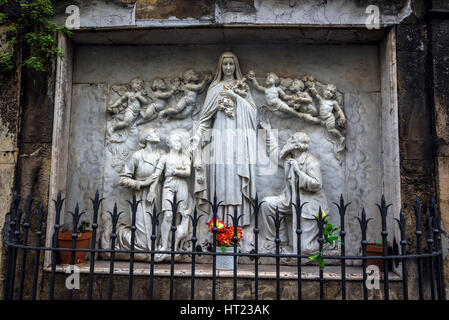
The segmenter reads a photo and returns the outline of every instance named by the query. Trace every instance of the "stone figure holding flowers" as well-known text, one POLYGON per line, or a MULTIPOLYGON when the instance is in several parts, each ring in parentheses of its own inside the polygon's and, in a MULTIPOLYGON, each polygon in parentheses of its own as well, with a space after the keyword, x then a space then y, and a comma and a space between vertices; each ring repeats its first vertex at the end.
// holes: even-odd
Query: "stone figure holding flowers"
POLYGON ((208 89, 204 104, 201 110, 198 122, 191 140, 191 149, 194 153, 195 180, 194 193, 199 205, 200 209, 209 210, 208 201, 213 201, 215 193, 218 200, 222 202, 219 207, 218 217, 226 223, 230 223, 228 214, 232 216, 235 208, 242 216, 241 222, 245 241, 242 245, 249 244, 245 251, 251 251, 250 244, 252 231, 249 227, 251 218, 251 203, 254 199, 256 194, 255 178, 256 174, 256 145, 257 109, 250 92, 245 91, 246 87, 237 56, 231 52, 225 52, 220 56, 215 75, 208 89))

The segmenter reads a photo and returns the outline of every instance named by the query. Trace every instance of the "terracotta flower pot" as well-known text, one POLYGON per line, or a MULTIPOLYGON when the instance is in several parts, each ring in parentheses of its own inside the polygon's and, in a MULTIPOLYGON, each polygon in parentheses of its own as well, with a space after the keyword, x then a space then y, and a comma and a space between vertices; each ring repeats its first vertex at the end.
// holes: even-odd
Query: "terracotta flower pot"
MULTIPOLYGON (((381 244, 380 246, 375 244, 376 243, 368 243, 366 249, 366 255, 369 256, 383 256, 383 247, 381 244)), ((367 265, 377 265, 381 273, 384 269, 384 260, 380 259, 368 259, 367 261, 367 265)), ((391 247, 389 245, 387 248, 387 255, 391 251, 391 247)))
MULTIPOLYGON (((91 241, 92 235, 92 231, 86 231, 86 232, 78 234, 78 238, 76 240, 76 249, 88 249, 91 241)), ((67 248, 72 249, 72 231, 67 232, 60 232, 58 235, 58 248, 67 248)), ((72 251, 59 251, 59 254, 62 264, 70 264, 70 262, 72 251)), ((79 264, 84 262, 87 252, 77 251, 79 252, 75 252, 75 264, 79 264)))

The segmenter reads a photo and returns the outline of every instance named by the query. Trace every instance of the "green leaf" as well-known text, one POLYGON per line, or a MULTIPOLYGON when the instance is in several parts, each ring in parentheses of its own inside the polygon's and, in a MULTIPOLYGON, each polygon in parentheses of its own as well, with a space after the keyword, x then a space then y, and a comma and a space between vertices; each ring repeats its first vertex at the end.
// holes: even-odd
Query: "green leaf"
POLYGON ((318 266, 322 269, 324 269, 325 266, 324 259, 320 256, 317 261, 318 262, 318 266))
POLYGON ((226 251, 226 247, 225 246, 221 246, 221 250, 224 254, 226 251))
POLYGON ((308 259, 313 260, 317 259, 319 256, 319 254, 318 254, 308 257, 308 259))

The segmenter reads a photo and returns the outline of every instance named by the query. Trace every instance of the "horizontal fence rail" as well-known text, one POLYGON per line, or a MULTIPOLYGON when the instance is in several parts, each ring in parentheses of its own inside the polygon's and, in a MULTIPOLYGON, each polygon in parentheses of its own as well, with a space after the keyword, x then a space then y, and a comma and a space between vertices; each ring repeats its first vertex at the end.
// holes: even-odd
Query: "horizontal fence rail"
MULTIPOLYGON (((50 248, 43 245, 43 225, 46 213, 41 202, 35 213, 31 211, 33 200, 31 194, 26 198, 23 212, 20 197, 14 193, 4 240, 7 256, 6 276, 4 286, 4 300, 25 299, 25 283, 31 283, 31 293, 26 296, 37 300, 38 294, 39 273, 44 269, 41 260, 42 252, 51 252, 51 261, 49 271, 48 296, 41 299, 60 299, 60 292, 55 298, 55 285, 59 252, 70 252, 70 265, 74 266, 77 252, 85 252, 89 258, 88 287, 86 299, 93 299, 96 256, 100 253, 109 253, 109 270, 107 292, 103 295, 110 299, 114 299, 114 270, 117 254, 129 254, 128 299, 132 300, 135 281, 134 267, 136 254, 149 254, 148 298, 154 299, 156 255, 165 254, 170 257, 169 292, 169 299, 175 299, 175 255, 187 255, 191 257, 190 294, 191 301, 195 299, 197 256, 212 256, 210 299, 217 300, 217 256, 233 256, 233 289, 232 296, 235 301, 238 297, 238 257, 249 257, 253 259, 254 280, 253 300, 259 300, 260 258, 272 258, 275 262, 275 277, 274 282, 275 299, 281 299, 281 259, 288 258, 296 260, 297 300, 303 299, 302 270, 301 259, 313 259, 317 261, 320 300, 325 299, 325 269, 324 260, 339 261, 341 299, 346 300, 348 295, 346 269, 347 261, 358 261, 361 265, 363 277, 363 300, 369 300, 368 275, 368 261, 374 259, 384 260, 381 280, 383 284, 383 299, 390 300, 390 281, 389 277, 393 260, 400 263, 402 290, 402 299, 409 300, 409 266, 412 261, 416 261, 417 271, 415 276, 418 286, 418 292, 416 296, 420 299, 443 300, 441 236, 439 226, 438 206, 434 198, 427 207, 423 206, 417 196, 413 208, 415 223, 416 250, 412 252, 407 251, 408 244, 406 234, 407 218, 401 209, 398 219, 394 219, 400 231, 399 248, 395 253, 388 250, 388 236, 394 226, 387 226, 389 208, 383 195, 377 205, 381 220, 382 256, 367 256, 367 232, 371 218, 367 218, 364 208, 356 218, 359 223, 361 255, 346 255, 345 239, 348 235, 345 229, 346 211, 349 205, 341 195, 339 202, 334 204, 339 217, 340 227, 330 231, 327 221, 329 215, 325 216, 319 208, 315 219, 317 224, 319 253, 313 256, 301 253, 302 228, 300 219, 304 205, 299 197, 293 205, 296 218, 295 230, 297 249, 294 253, 281 253, 280 225, 283 219, 277 209, 275 214, 268 217, 273 221, 276 230, 274 254, 260 252, 259 244, 260 222, 260 209, 263 203, 256 197, 251 205, 255 220, 253 231, 254 237, 254 248, 251 252, 243 253, 238 251, 238 232, 240 216, 236 209, 230 217, 233 227, 233 252, 216 252, 218 231, 217 220, 220 203, 216 196, 209 203, 213 220, 211 251, 198 250, 197 228, 201 219, 206 219, 205 214, 198 214, 196 206, 189 217, 192 228, 190 251, 177 251, 175 245, 178 229, 176 223, 179 202, 175 192, 171 205, 171 250, 156 250, 158 218, 162 215, 154 205, 152 212, 147 212, 151 222, 151 243, 150 250, 139 250, 135 248, 136 216, 140 203, 135 194, 129 203, 131 215, 131 248, 127 250, 116 249, 117 225, 122 211, 115 205, 109 213, 112 223, 110 248, 97 248, 98 215, 103 200, 97 191, 92 200, 92 238, 88 249, 76 249, 80 219, 86 213, 80 211, 78 204, 69 213, 72 217, 72 248, 58 248, 58 238, 61 228, 60 223, 64 200, 60 192, 54 201, 55 215, 54 229, 50 248), (339 241, 339 255, 323 255, 323 247, 330 241, 339 241), (27 254, 33 256, 33 265, 27 269, 27 254), (30 234, 30 227, 32 222, 37 225, 35 235, 30 234), (28 243, 33 235, 35 240, 33 244, 28 243), (422 247, 425 239, 426 246, 422 247)), ((67 299, 73 299, 73 289, 67 289, 67 299)), ((75 271, 71 268, 71 275, 75 271)))

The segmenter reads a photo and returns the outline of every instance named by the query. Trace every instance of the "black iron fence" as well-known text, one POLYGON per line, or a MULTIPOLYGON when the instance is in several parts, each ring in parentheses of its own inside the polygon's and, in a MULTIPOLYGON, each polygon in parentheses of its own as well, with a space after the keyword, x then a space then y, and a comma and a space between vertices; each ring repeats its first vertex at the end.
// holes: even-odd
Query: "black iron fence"
MULTIPOLYGON (((55 210, 55 221, 51 247, 43 247, 43 224, 45 213, 42 203, 34 214, 31 208, 32 200, 31 195, 26 199, 24 211, 22 210, 19 197, 15 193, 4 240, 7 253, 6 276, 4 286, 4 298, 8 300, 24 299, 24 289, 25 277, 32 279, 31 299, 36 299, 38 287, 38 276, 44 267, 40 263, 42 252, 51 252, 51 267, 49 271, 48 296, 40 298, 53 300, 55 296, 55 283, 58 259, 57 253, 63 251, 70 252, 70 266, 75 264, 76 252, 86 252, 89 257, 89 285, 86 298, 92 300, 95 271, 96 255, 102 253, 109 253, 109 276, 107 298, 114 299, 114 266, 117 253, 129 254, 129 276, 128 299, 133 299, 135 254, 146 254, 150 256, 149 262, 148 297, 153 300, 155 276, 155 254, 166 254, 170 256, 169 299, 174 299, 175 255, 189 255, 191 260, 190 299, 195 300, 196 269, 198 256, 212 256, 210 299, 215 300, 217 289, 217 255, 233 256, 233 298, 237 299, 238 264, 236 259, 240 256, 250 257, 254 262, 254 299, 259 300, 259 263, 261 258, 267 257, 275 259, 275 298, 281 300, 281 258, 297 259, 297 300, 303 299, 301 259, 312 257, 301 253, 301 213, 305 204, 298 198, 295 205, 297 253, 281 253, 280 246, 279 229, 282 218, 278 211, 272 217, 276 228, 275 253, 261 253, 259 246, 259 235, 260 231, 259 214, 262 203, 256 198, 252 206, 255 221, 254 230, 254 250, 248 253, 240 253, 237 245, 238 239, 237 230, 239 219, 237 211, 231 218, 234 226, 234 250, 230 253, 216 252, 216 241, 218 229, 216 223, 220 203, 214 198, 210 205, 214 223, 212 230, 213 236, 212 251, 197 250, 197 229, 199 220, 204 216, 195 209, 190 217, 193 231, 190 251, 175 251, 175 240, 177 235, 176 214, 172 214, 171 235, 171 251, 156 251, 156 231, 159 214, 154 206, 152 212, 147 212, 152 221, 151 250, 135 250, 136 214, 139 203, 134 193, 132 201, 128 201, 131 209, 131 250, 116 250, 117 224, 121 213, 115 205, 110 213, 112 222, 111 243, 109 250, 97 248, 98 216, 102 200, 97 192, 92 200, 92 237, 89 249, 76 249, 75 244, 78 234, 78 225, 84 212, 80 212, 78 204, 72 214, 73 221, 72 248, 58 248, 58 235, 61 229, 60 220, 64 201, 60 193, 54 202, 55 210), (37 219, 37 230, 35 234, 35 244, 29 245, 31 219, 37 219), (27 272, 27 256, 31 251, 34 255, 33 272, 27 272)), ((410 252, 406 238, 406 218, 401 210, 397 223, 400 231, 399 249, 394 252, 388 250, 387 236, 393 226, 387 226, 388 206, 383 195, 378 206, 381 219, 382 256, 367 256, 367 231, 371 218, 367 218, 364 208, 358 218, 361 232, 361 255, 347 255, 345 244, 345 216, 348 205, 341 196, 339 203, 334 203, 340 218, 340 228, 337 232, 340 241, 339 255, 321 255, 319 259, 338 260, 341 273, 341 300, 347 300, 347 277, 346 273, 347 261, 358 261, 361 265, 363 277, 363 299, 368 300, 367 272, 368 260, 381 259, 384 263, 382 278, 384 300, 390 300, 390 284, 389 275, 394 261, 400 261, 402 289, 402 299, 409 300, 408 281, 410 277, 408 267, 415 260, 418 273, 413 275, 418 285, 417 298, 443 299, 442 264, 442 255, 437 202, 433 201, 425 208, 417 197, 414 205, 416 249, 410 252), (422 246, 425 239, 426 247, 422 246), (424 231, 422 221, 425 221, 424 231)), ((319 234, 317 241, 321 252, 329 234, 324 230, 327 222, 320 209, 316 218, 319 234)), ((319 263, 318 267, 319 294, 320 300, 325 298, 325 266, 319 263)), ((173 213, 178 212, 178 202, 175 195, 171 204, 173 213)), ((73 289, 67 289, 68 299, 72 299, 73 289)))

